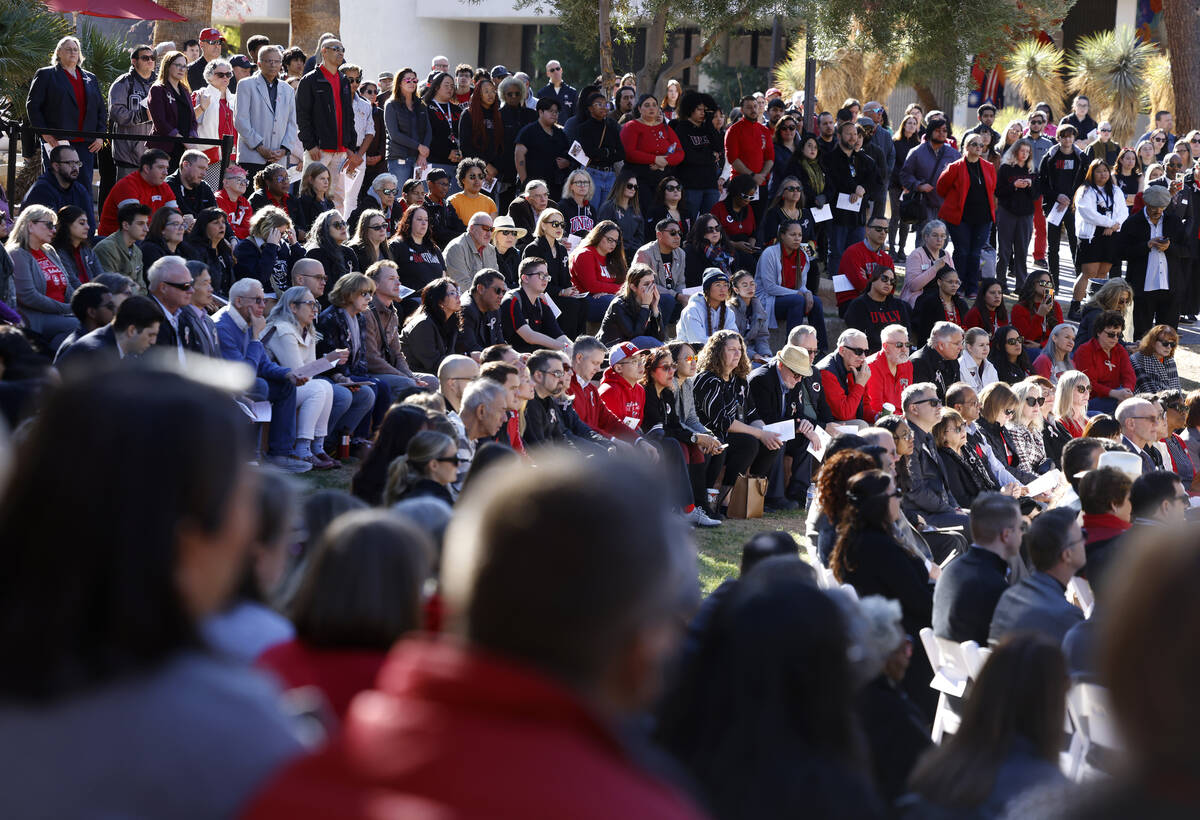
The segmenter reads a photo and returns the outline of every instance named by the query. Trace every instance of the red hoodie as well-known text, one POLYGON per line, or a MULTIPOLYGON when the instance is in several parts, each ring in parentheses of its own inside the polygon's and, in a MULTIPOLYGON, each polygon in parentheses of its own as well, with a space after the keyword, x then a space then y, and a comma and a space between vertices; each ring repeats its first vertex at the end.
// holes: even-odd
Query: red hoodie
POLYGON ((573 376, 567 392, 573 398, 573 408, 578 416, 593 430, 605 436, 631 442, 636 441, 639 437, 638 432, 633 430, 622 422, 623 416, 616 416, 600 398, 599 389, 590 381, 585 385, 580 385, 578 378, 573 376))
POLYGON ((577 290, 588 293, 596 293, 617 294, 622 283, 614 274, 610 274, 605 257, 593 247, 586 247, 571 256, 569 266, 572 283, 577 290))
POLYGON ((635 430, 640 428, 640 422, 644 415, 645 401, 645 388, 640 384, 631 384, 611 366, 605 371, 599 390, 600 399, 611 413, 635 430), (636 419, 636 423, 629 423, 627 419, 636 419))

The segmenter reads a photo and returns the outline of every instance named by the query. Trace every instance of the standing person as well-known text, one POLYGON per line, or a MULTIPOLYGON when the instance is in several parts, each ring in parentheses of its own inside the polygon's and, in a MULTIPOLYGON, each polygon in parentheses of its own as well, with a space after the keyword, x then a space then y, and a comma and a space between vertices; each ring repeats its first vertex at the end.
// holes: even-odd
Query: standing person
POLYGON ((997 254, 996 277, 1007 293, 1007 273, 1012 272, 1016 292, 1022 290, 1027 274, 1027 258, 1033 230, 1033 217, 1040 191, 1038 175, 1033 165, 1033 145, 1029 140, 1019 139, 1004 153, 998 170, 996 184, 996 210, 997 254))
POLYGON ((513 152, 513 144, 506 142, 496 85, 491 79, 481 79, 475 86, 459 123, 459 138, 461 149, 466 158, 478 158, 484 162, 485 182, 484 186, 493 196, 498 195, 504 154, 513 152))
POLYGON ((1166 210, 1171 194, 1162 186, 1149 186, 1143 194, 1144 208, 1126 221, 1117 238, 1121 254, 1127 261, 1127 280, 1133 292, 1134 337, 1140 339, 1155 323, 1178 327, 1181 302, 1180 298, 1188 284, 1184 277, 1187 261, 1179 259, 1180 247, 1185 246, 1184 229, 1178 217, 1166 210))
MULTIPOLYGON (((143 135, 147 136, 151 133, 152 125, 148 109, 144 104, 148 99, 155 72, 154 52, 152 46, 140 44, 130 50, 130 70, 116 79, 110 88, 108 100, 109 110, 109 127, 114 133, 143 135)), ((137 170, 139 158, 146 148, 145 141, 114 140, 112 148, 117 180, 137 170)))
POLYGON ((537 94, 538 99, 552 99, 557 103, 561 118, 565 122, 574 114, 578 95, 578 91, 564 81, 561 63, 556 60, 551 60, 546 65, 546 71, 549 82, 537 94))
MULTIPOLYGON (((724 144, 726 160, 731 166, 733 175, 746 175, 753 178, 758 194, 756 211, 760 218, 767 201, 769 190, 768 185, 775 162, 775 148, 771 130, 760 122, 757 113, 757 100, 749 94, 741 99, 740 104, 743 116, 726 130, 724 144)), ((786 169, 786 162, 780 169, 786 169)))
MULTIPOLYGON (((1048 217, 1053 209, 1062 214, 1062 219, 1058 225, 1047 223, 1048 267, 1056 290, 1059 290, 1059 257, 1062 234, 1066 230, 1073 265, 1077 252, 1076 222, 1073 207, 1075 194, 1083 180, 1086 168, 1082 153, 1075 148, 1076 129, 1070 125, 1062 125, 1057 132, 1057 145, 1046 152, 1039 165, 1039 185, 1042 196, 1042 210, 1048 217)), ((1078 305, 1068 316, 1073 320, 1078 318, 1078 305)))
POLYGON ((1112 168, 1115 176, 1119 155, 1124 149, 1116 142, 1112 141, 1112 126, 1110 122, 1104 121, 1098 124, 1096 131, 1097 137, 1084 151, 1085 158, 1089 163, 1097 159, 1103 160, 1112 168))
POLYGON ((338 39, 328 39, 322 45, 320 51, 320 64, 302 78, 296 92, 296 114, 299 139, 306 153, 305 164, 320 162, 328 168, 331 178, 330 196, 339 212, 347 213, 345 179, 343 172, 350 163, 351 153, 357 150, 360 139, 355 130, 355 117, 352 92, 349 80, 338 71, 344 60, 344 47, 338 39))
POLYGON ((604 94, 597 92, 590 92, 584 101, 585 113, 577 129, 577 140, 589 160, 586 170, 592 180, 594 190, 591 200, 597 203, 605 201, 613 189, 616 175, 616 165, 624 160, 624 148, 620 138, 620 126, 609 116, 604 94))
POLYGON ((185 55, 177 51, 171 51, 162 57, 157 78, 151 88, 149 99, 149 110, 152 122, 151 138, 147 142, 147 149, 158 149, 168 153, 170 170, 176 169, 188 146, 183 141, 159 139, 155 137, 197 137, 196 116, 191 99, 191 92, 187 80, 187 65, 185 55))
MULTIPOLYGON (((108 107, 95 74, 82 69, 84 58, 79 39, 68 35, 59 40, 52 55, 51 65, 37 70, 30 86, 26 102, 27 118, 35 133, 43 129, 60 129, 82 131, 103 132, 108 122, 108 107)), ((79 180, 90 193, 93 179, 94 157, 103 145, 103 140, 82 138, 72 141, 67 138, 41 134, 43 145, 43 161, 48 167, 50 150, 60 144, 74 146, 81 162, 79 180)))
POLYGON ((384 106, 384 117, 387 136, 387 148, 386 157, 389 171, 402 184, 413 178, 417 168, 427 165, 429 156, 431 135, 430 119, 424 103, 417 94, 418 76, 412 68, 404 67, 397 72, 395 91, 384 106))
POLYGON ((526 90, 523 82, 512 75, 499 81, 499 92, 502 100, 500 115, 504 133, 504 145, 510 147, 504 151, 503 163, 500 167, 502 181, 506 187, 500 194, 499 206, 506 209, 519 189, 519 184, 513 148, 522 129, 538 120, 538 113, 524 105, 526 90))
POLYGON ((996 172, 993 164, 981 160, 984 143, 982 135, 972 133, 965 137, 963 144, 966 155, 948 165, 938 178, 936 189, 943 202, 938 214, 939 218, 948 224, 954 247, 955 267, 962 278, 964 294, 967 299, 975 299, 978 287, 980 255, 995 221, 995 206, 996 172))
POLYGON ((200 55, 187 64, 187 77, 189 88, 196 90, 203 88, 206 83, 204 76, 204 71, 208 63, 220 58, 222 54, 222 46, 226 41, 218 29, 209 27, 202 30, 199 36, 200 55))
MULTIPOLYGON (((857 127, 852 121, 839 124, 837 131, 838 144, 836 149, 827 153, 822 157, 827 203, 832 207, 833 217, 828 228, 828 270, 836 277, 841 274, 841 259, 846 250, 864 239, 864 226, 868 217, 864 201, 869 193, 868 188, 876 178, 877 170, 873 160, 856 147, 858 143, 857 127), (837 206, 843 195, 848 198, 849 208, 837 206)), ((879 249, 886 245, 886 227, 882 237, 870 237, 873 246, 875 238, 879 239, 879 249)), ((851 297, 843 299, 843 288, 839 293, 839 307, 851 297)), ((882 214, 878 219, 887 219, 882 214)))
POLYGON ((358 144, 350 151, 342 171, 344 191, 341 207, 342 214, 348 218, 357 209, 367 173, 366 159, 367 153, 376 140, 384 139, 382 134, 376 135, 372 104, 359 93, 363 83, 363 69, 355 64, 343 63, 339 68, 339 74, 349 82, 351 94, 354 128, 358 144))
POLYGON ((666 174, 667 166, 677 166, 684 161, 683 147, 675 130, 671 129, 662 118, 657 98, 651 94, 643 94, 638 98, 636 108, 637 118, 623 125, 621 133, 621 140, 625 150, 626 168, 635 174, 640 190, 640 204, 642 213, 648 213, 653 205, 654 194, 659 183, 666 174))
POLYGON ((903 164, 899 177, 902 187, 910 191, 917 191, 924 196, 927 220, 936 218, 943 204, 942 196, 937 192, 935 186, 943 171, 949 164, 961 158, 959 151, 948 143, 949 125, 945 119, 931 117, 927 124, 924 142, 910 151, 903 164))
MULTIPOLYGON (((193 91, 191 98, 197 121, 197 137, 208 139, 220 139, 226 136, 237 136, 235 125, 236 98, 230 86, 233 75, 233 68, 225 59, 212 60, 206 65, 204 74, 206 82, 204 87, 193 91)), ((218 178, 221 150, 220 146, 207 146, 202 149, 213 167, 208 177, 210 187, 219 187, 218 178)))
POLYGON ((549 188, 560 191, 571 163, 568 153, 571 143, 562 127, 558 125, 558 104, 553 98, 540 98, 537 103, 537 121, 524 127, 516 137, 514 156, 518 180, 522 186, 535 179, 544 180, 549 188))
POLYGON ((285 168, 302 161, 304 150, 298 134, 296 91, 281 78, 282 52, 278 46, 269 45, 260 49, 258 56, 259 72, 239 83, 238 100, 234 122, 238 134, 237 151, 238 162, 252 179, 270 164, 280 164, 285 168))
POLYGON ((893 140, 894 164, 890 175, 888 188, 890 208, 889 239, 889 253, 897 259, 905 255, 904 249, 911 225, 900 217, 900 197, 904 189, 899 175, 909 152, 920 144, 920 125, 916 116, 906 115, 897 130, 893 140))
POLYGON ((458 162, 463 158, 458 136, 462 108, 453 101, 454 89, 454 80, 448 73, 438 72, 433 75, 422 96, 428 116, 430 140, 428 162, 434 167, 444 171, 453 179, 458 162))
POLYGON ((711 114, 717 105, 710 96, 689 89, 682 94, 676 114, 669 126, 676 132, 684 153, 683 161, 673 171, 683 185, 683 202, 692 215, 697 217, 710 211, 719 199, 718 183, 720 170, 719 159, 724 140, 712 125, 711 114))
POLYGON ((1088 167, 1081 184, 1074 197, 1076 231, 1079 243, 1078 262, 1080 273, 1074 285, 1069 315, 1080 316, 1080 303, 1087 291, 1088 283, 1094 279, 1105 279, 1118 255, 1116 234, 1129 215, 1122 193, 1113 178, 1111 168, 1104 159, 1095 159, 1088 167))

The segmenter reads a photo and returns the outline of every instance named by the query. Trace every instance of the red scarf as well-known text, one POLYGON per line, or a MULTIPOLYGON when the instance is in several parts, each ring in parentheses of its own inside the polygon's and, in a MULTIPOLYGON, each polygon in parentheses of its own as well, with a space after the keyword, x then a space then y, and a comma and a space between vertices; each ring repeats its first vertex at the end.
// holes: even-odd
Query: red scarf
POLYGON ((1087 543, 1092 543, 1114 537, 1131 528, 1131 522, 1125 521, 1111 513, 1095 514, 1084 513, 1083 520, 1083 527, 1087 532, 1087 543))

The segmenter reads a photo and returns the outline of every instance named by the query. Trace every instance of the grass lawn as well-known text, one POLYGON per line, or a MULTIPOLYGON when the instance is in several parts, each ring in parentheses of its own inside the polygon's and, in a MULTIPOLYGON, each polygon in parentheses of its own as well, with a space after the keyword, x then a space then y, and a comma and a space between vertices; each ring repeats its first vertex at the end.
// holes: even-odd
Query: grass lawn
MULTIPOLYGON (((803 544, 804 520, 803 510, 789 512, 766 514, 762 519, 740 520, 725 520, 720 528, 692 530, 699 553, 699 567, 702 590, 706 595, 728 577, 737 577, 741 545, 757 532, 782 530, 791 534, 799 543, 803 544)), ((348 459, 340 470, 312 471, 296 476, 308 491, 327 489, 349 490, 350 481, 358 466, 358 459, 348 459)))

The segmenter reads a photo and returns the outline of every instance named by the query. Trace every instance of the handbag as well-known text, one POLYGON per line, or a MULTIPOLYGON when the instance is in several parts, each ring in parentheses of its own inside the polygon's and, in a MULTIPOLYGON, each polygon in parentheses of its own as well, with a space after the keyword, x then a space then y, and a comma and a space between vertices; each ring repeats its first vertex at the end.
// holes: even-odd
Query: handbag
POLYGON ((925 199, 923 193, 915 190, 903 192, 899 199, 899 217, 903 223, 917 223, 923 221, 926 217, 925 199))
POLYGON ((726 517, 734 519, 753 519, 762 517, 768 482, 766 477, 741 474, 737 479, 731 492, 726 517))

